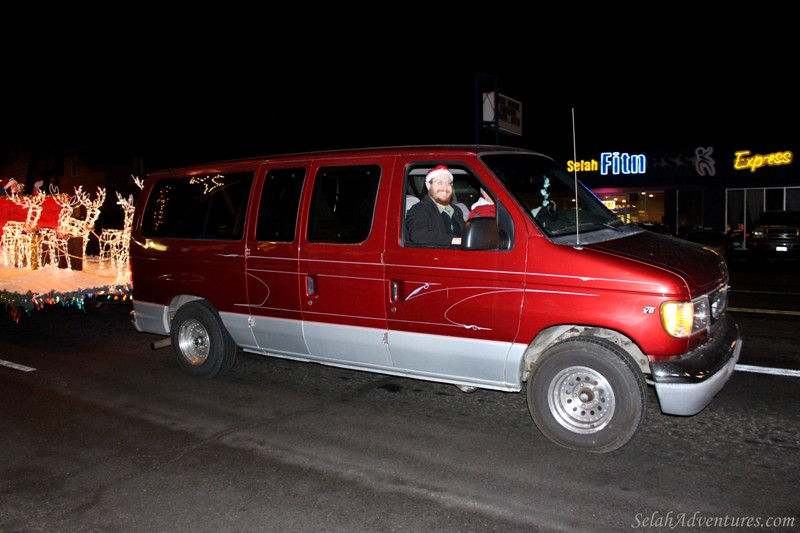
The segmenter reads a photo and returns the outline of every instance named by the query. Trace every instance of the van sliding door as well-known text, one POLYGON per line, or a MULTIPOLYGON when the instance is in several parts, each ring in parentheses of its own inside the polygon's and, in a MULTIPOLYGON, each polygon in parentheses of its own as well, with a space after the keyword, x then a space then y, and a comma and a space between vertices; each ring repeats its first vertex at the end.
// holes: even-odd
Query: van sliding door
POLYGON ((293 358, 304 358, 309 352, 303 339, 300 303, 300 281, 298 277, 298 224, 301 198, 307 175, 307 167, 292 166, 285 168, 267 168, 258 202, 255 241, 248 242, 247 271, 247 282, 248 299, 254 337, 260 350, 293 358))
POLYGON ((314 173, 305 230, 300 242, 300 288, 304 335, 311 358, 339 366, 380 370, 391 369, 392 365, 386 342, 386 322, 384 300, 383 244, 385 232, 385 207, 388 190, 381 182, 390 176, 384 174, 381 158, 362 158, 354 160, 336 160, 335 164, 321 163, 314 173))

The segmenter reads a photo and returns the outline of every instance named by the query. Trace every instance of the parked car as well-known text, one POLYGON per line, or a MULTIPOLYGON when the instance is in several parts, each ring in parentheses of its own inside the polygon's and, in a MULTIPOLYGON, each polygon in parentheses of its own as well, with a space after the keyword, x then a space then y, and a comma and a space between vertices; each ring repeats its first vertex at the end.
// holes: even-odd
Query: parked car
POLYGON ((752 257, 756 259, 773 259, 790 258, 795 259, 800 256, 800 211, 765 211, 759 219, 758 223, 748 236, 747 247, 752 257))
POLYGON ((718 255, 686 241, 625 224, 592 193, 546 155, 518 148, 494 146, 420 146, 293 154, 196 165, 150 173, 136 205, 130 254, 135 292, 133 322, 137 330, 165 336, 157 346, 171 346, 183 371, 198 378, 212 378, 232 368, 238 351, 453 385, 465 393, 481 389, 526 393, 531 417, 544 436, 569 449, 609 453, 634 437, 648 408, 647 385, 653 386, 663 414, 690 416, 702 411, 732 376, 742 345, 736 319, 727 312, 729 277, 726 262, 718 255), (465 203, 485 191, 494 202, 496 214, 466 220, 459 244, 413 241, 409 235, 407 197, 427 193, 424 183, 443 164, 452 176, 448 184, 465 203))

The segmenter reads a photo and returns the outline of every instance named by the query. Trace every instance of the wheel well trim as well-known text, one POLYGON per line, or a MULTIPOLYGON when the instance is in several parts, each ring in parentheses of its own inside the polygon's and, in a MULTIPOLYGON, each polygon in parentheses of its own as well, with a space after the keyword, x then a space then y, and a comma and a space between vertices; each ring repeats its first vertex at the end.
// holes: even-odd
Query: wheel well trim
POLYGON ((543 353, 552 346, 567 339, 581 336, 601 338, 613 343, 623 349, 643 374, 647 376, 651 375, 651 369, 649 359, 631 338, 618 331, 602 327, 574 324, 563 324, 549 327, 539 332, 529 345, 524 354, 523 374, 523 381, 527 381, 534 366, 543 353))

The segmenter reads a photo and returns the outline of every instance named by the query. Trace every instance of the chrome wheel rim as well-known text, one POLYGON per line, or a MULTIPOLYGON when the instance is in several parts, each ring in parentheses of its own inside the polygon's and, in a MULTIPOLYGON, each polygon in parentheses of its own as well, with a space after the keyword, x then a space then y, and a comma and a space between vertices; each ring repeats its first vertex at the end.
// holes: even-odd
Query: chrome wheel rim
POLYGON ((206 361, 208 357, 210 349, 210 340, 209 335, 202 323, 196 320, 187 320, 181 326, 178 333, 178 342, 180 351, 184 358, 192 365, 199 365, 206 361))
POLYGON ((603 375, 591 368, 580 366, 574 366, 563 369, 551 380, 548 391, 548 404, 551 412, 560 425, 573 432, 587 434, 600 431, 609 423, 613 416, 615 408, 615 398, 613 389, 603 375))

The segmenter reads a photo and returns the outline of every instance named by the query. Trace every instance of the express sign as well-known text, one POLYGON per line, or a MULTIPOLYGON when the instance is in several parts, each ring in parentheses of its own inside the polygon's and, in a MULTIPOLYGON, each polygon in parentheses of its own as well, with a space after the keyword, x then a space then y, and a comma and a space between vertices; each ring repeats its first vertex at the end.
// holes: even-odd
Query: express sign
POLYGON ((741 170, 748 169, 753 172, 762 167, 767 166, 774 166, 790 164, 793 159, 793 154, 791 151, 777 152, 763 155, 759 154, 751 155, 751 151, 746 150, 735 152, 734 167, 737 170, 741 170))

